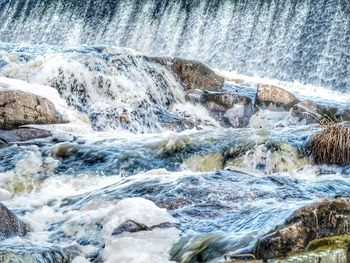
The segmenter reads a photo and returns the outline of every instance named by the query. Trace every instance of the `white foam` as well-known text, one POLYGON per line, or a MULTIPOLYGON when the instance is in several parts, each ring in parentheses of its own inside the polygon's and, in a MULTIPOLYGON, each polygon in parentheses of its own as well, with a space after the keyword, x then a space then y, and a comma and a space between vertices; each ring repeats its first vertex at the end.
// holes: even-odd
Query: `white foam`
POLYGON ((156 263, 169 262, 167 252, 173 242, 178 238, 179 230, 174 228, 166 229, 155 229, 151 231, 143 231, 136 233, 127 233, 120 236, 111 236, 114 229, 127 220, 133 220, 137 222, 152 226, 167 222, 174 223, 178 221, 171 217, 166 210, 159 208, 152 202, 143 198, 128 198, 118 202, 114 208, 110 212, 107 217, 108 221, 103 230, 103 235, 106 247, 103 252, 103 257, 106 263, 112 263, 117 262, 124 263, 134 262, 141 263, 153 262, 156 263))

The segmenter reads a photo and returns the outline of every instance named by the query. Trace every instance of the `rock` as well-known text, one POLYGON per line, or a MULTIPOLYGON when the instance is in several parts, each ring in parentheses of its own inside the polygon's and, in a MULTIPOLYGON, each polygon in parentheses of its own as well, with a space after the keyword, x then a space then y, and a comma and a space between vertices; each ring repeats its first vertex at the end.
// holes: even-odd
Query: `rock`
POLYGON ((211 117, 218 121, 222 126, 227 127, 232 127, 236 128, 245 127, 249 124, 249 120, 254 113, 254 109, 252 101, 249 97, 239 95, 228 92, 220 92, 200 91, 196 91, 188 94, 188 99, 194 103, 199 103, 203 105, 208 111, 211 117))
POLYGON ((320 112, 320 106, 314 102, 309 100, 307 100, 298 103, 292 107, 291 112, 291 116, 295 118, 299 121, 304 121, 306 125, 307 124, 310 124, 319 123, 319 120, 321 120, 322 116, 319 112, 320 112))
POLYGON ((147 225, 139 223, 133 220, 127 220, 116 228, 113 232, 112 235, 119 235, 125 232, 133 233, 141 231, 150 231, 156 228, 168 228, 173 227, 176 225, 168 222, 162 223, 148 227, 147 225))
POLYGON ((223 86, 225 79, 217 74, 207 66, 202 63, 197 61, 174 58, 171 62, 170 66, 172 70, 175 74, 180 80, 186 91, 187 90, 192 89, 209 90, 213 91, 218 90, 223 86))
POLYGON ((0 140, 0 149, 6 147, 7 143, 7 142, 1 139, 0 140))
POLYGON ((350 199, 344 198, 338 198, 336 199, 324 199, 305 206, 293 213, 293 215, 287 219, 285 223, 263 237, 259 239, 255 248, 255 253, 258 259, 265 259, 263 260, 290 256, 296 253, 303 252, 312 240, 339 235, 345 235, 350 233, 349 225, 350 223, 350 199))
POLYGON ((331 249, 349 249, 350 247, 350 235, 342 235, 340 236, 336 236, 328 237, 317 239, 314 240, 309 243, 307 249, 309 251, 319 251, 331 249))
POLYGON ((142 56, 145 60, 153 63, 157 63, 170 68, 177 78, 179 79, 185 90, 197 89, 204 90, 208 90, 215 91, 220 89, 223 85, 225 81, 225 78, 217 74, 211 69, 206 65, 198 61, 183 59, 179 58, 165 57, 154 57, 142 56))
POLYGON ((264 172, 266 174, 272 174, 286 172, 290 173, 309 164, 309 158, 303 154, 297 146, 281 141, 267 141, 265 142, 261 141, 258 145, 249 143, 236 145, 224 153, 225 167, 228 167, 232 166, 264 172))
POLYGON ((23 245, 17 246, 2 246, 0 250, 0 262, 5 263, 36 263, 40 262, 51 263, 67 263, 72 261, 77 255, 82 253, 77 248, 74 250, 70 248, 54 247, 38 247, 27 245, 23 245))
POLYGON ((188 169, 192 171, 199 172, 207 172, 219 170, 224 168, 223 161, 223 157, 221 153, 210 153, 212 154, 204 155, 205 156, 199 155, 193 155, 187 159, 183 161, 183 165, 188 169))
POLYGON ((28 231, 28 226, 17 217, 14 213, 10 211, 7 207, 0 203, 0 240, 16 236, 25 236, 28 231))
POLYGON ((256 100, 256 104, 259 106, 267 106, 271 105, 284 108, 285 110, 289 110, 296 104, 300 102, 293 94, 287 91, 280 87, 266 84, 259 84, 257 91, 256 100))
POLYGON ((342 110, 335 107, 328 107, 321 105, 309 100, 305 100, 302 102, 300 102, 293 106, 291 110, 291 116, 295 118, 299 121, 303 121, 307 124, 321 123, 328 122, 332 122, 336 123, 337 122, 346 121, 350 119, 350 115, 348 109, 342 110))
POLYGON ((22 128, 10 130, 0 130, 0 140, 5 142, 5 144, 13 142, 27 141, 30 140, 42 138, 46 138, 52 136, 51 132, 46 130, 34 128, 24 127, 22 127, 22 128))
POLYGON ((13 129, 23 125, 32 124, 50 124, 61 123, 63 122, 62 117, 56 110, 54 104, 48 100, 42 97, 29 93, 18 90, 2 90, 0 93, 0 129, 13 129))
POLYGON ((142 231, 147 231, 152 229, 143 224, 136 222, 132 220, 127 220, 116 228, 113 232, 112 235, 119 235, 125 232, 129 232, 132 233, 142 231))

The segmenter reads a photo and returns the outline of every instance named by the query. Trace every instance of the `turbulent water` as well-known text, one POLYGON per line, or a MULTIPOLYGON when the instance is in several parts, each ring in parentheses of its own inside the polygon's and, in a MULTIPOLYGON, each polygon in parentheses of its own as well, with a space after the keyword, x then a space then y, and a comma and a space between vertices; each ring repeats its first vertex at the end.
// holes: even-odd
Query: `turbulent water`
POLYGON ((303 99, 311 99, 322 105, 348 109, 350 100, 350 48, 350 6, 349 1, 239 1, 159 1, 155 0, 99 1, 0 0, 0 90, 6 87, 27 91, 51 99, 68 124, 40 126, 53 132, 53 138, 12 144, 0 150, 0 187, 9 191, 12 196, 5 204, 30 226, 31 232, 23 238, 17 237, 1 241, 0 262, 71 262, 75 263, 94 262, 126 263, 133 262, 223 262, 225 254, 251 251, 258 238, 285 220, 296 209, 322 197, 350 196, 350 168, 314 165, 308 153, 307 142, 320 129, 319 125, 304 125, 295 121, 288 113, 261 112, 260 130, 253 125, 241 129, 225 128, 202 106, 188 101, 184 86, 169 67, 153 56, 179 56, 207 62, 225 80, 223 90, 247 96, 254 101, 258 82, 279 84, 303 99), (115 233, 115 229, 128 219, 153 227, 152 230, 133 233, 115 233))

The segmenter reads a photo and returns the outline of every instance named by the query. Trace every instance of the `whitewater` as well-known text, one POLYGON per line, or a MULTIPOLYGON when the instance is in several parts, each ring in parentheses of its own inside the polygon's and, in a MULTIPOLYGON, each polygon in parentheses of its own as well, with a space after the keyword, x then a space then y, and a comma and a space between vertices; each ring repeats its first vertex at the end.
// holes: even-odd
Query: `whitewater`
MULTIPOLYGON (((111 0, 106 1, 42 0, 0 0, 0 90, 19 90, 40 96, 51 101, 64 120, 62 124, 26 125, 50 131, 51 137, 24 141, 15 141, 0 150, 0 200, 31 228, 25 237, 14 237, 0 241, 0 261, 20 263, 106 262, 110 263, 225 262, 225 255, 250 252, 259 238, 282 223, 296 210, 322 197, 350 197, 350 166, 316 165, 308 154, 307 141, 323 127, 316 123, 310 125, 293 117, 290 111, 268 108, 255 111, 257 89, 260 83, 280 86, 302 100, 311 100, 323 106, 348 112, 350 101, 350 3, 344 0, 318 1, 253 1, 207 0, 203 1, 111 0), (205 63, 214 75, 223 80, 222 91, 251 99, 254 111, 244 127, 235 127, 219 118, 204 105, 191 99, 185 82, 180 80, 171 67, 177 63, 175 58, 205 63), (144 231, 118 232, 118 227, 129 219, 149 227, 144 231)), ((343 255, 326 255, 326 262, 346 262, 343 255)), ((316 262, 314 258, 296 258, 292 262, 316 262)))

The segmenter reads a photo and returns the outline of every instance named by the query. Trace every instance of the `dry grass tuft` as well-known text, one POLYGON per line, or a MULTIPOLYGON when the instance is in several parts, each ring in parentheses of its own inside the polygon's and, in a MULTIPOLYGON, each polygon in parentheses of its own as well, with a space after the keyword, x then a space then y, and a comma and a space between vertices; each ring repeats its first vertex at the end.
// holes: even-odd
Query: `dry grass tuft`
POLYGON ((309 146, 314 159, 317 164, 327 164, 346 165, 350 163, 350 127, 340 124, 334 124, 325 127, 324 131, 317 134, 311 139, 309 146))

